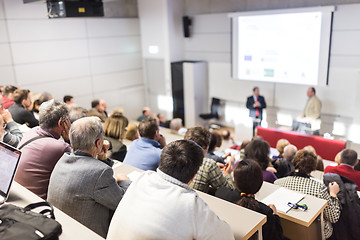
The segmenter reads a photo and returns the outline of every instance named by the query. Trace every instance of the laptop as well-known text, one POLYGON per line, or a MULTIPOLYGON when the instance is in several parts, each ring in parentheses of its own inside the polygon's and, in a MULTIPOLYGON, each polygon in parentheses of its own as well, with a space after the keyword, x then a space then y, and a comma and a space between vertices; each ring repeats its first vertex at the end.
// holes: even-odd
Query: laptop
POLYGON ((16 173, 19 161, 20 161, 21 151, 7 144, 0 141, 0 205, 4 203, 7 199, 9 195, 11 186, 16 173))

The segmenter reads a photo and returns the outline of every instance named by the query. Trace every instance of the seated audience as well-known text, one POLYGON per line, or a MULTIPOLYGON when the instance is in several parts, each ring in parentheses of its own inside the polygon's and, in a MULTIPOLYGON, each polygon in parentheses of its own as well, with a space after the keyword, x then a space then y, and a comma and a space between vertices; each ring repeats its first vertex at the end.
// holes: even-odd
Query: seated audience
POLYGON ((41 103, 40 105, 40 100, 38 99, 34 100, 33 103, 32 109, 31 111, 36 119, 39 120, 39 110, 41 103))
POLYGON ((277 214, 276 207, 272 204, 268 205, 268 206, 256 200, 254 196, 260 189, 263 183, 262 171, 259 165, 256 161, 249 159, 244 159, 238 163, 234 171, 234 181, 236 188, 235 190, 228 189, 223 187, 217 190, 216 195, 218 197, 231 202, 236 203, 241 206, 252 210, 260 213, 266 215, 267 219, 266 223, 262 227, 264 240, 272 240, 283 239, 283 233, 280 218, 277 214))
POLYGON ((127 129, 125 135, 125 139, 132 141, 134 141, 134 140, 139 138, 138 127, 136 123, 129 123, 127 127, 127 129))
POLYGON ((178 140, 169 144, 164 148, 162 153, 159 167, 156 172, 150 171, 145 172, 135 181, 131 185, 117 208, 110 225, 109 231, 107 236, 107 240, 126 239, 227 239, 234 239, 232 231, 229 225, 218 217, 198 195, 197 193, 188 186, 198 170, 204 156, 201 147, 192 141, 184 140, 178 140))
POLYGON ((173 132, 178 134, 180 135, 184 135, 186 133, 187 129, 185 128, 183 128, 182 119, 180 118, 175 118, 170 121, 170 128, 173 132))
POLYGON ((340 158, 341 160, 341 154, 343 150, 339 152, 338 152, 335 157, 334 160, 337 164, 340 164, 341 163, 340 158))
POLYGON ((74 104, 70 104, 72 105, 68 105, 69 109, 69 119, 71 123, 72 123, 77 120, 84 117, 87 117, 88 111, 88 110, 82 107, 78 106, 74 104))
POLYGON ((291 143, 286 139, 280 139, 277 141, 276 148, 279 153, 279 155, 277 156, 273 156, 273 160, 282 159, 283 159, 284 148, 291 143))
POLYGON ((157 117, 159 120, 159 126, 167 128, 170 128, 170 120, 166 120, 165 116, 163 115, 165 114, 159 113, 158 112, 157 117))
POLYGON ((310 145, 307 146, 306 146, 302 149, 310 152, 311 152, 317 157, 317 161, 315 170, 324 171, 324 165, 322 159, 322 158, 319 154, 318 156, 314 147, 310 145))
POLYGON ((21 149, 22 153, 20 161, 15 178, 17 182, 45 200, 47 196, 48 185, 51 173, 56 163, 65 152, 71 152, 71 147, 67 142, 69 142, 68 132, 71 126, 68 115, 68 109, 66 105, 57 101, 51 100, 50 101, 43 103, 40 108, 40 126, 32 129, 25 134, 18 147, 21 149), (59 140, 61 136, 66 142, 59 140))
POLYGON ((125 163, 143 170, 151 170, 155 171, 159 165, 162 148, 166 145, 165 139, 159 132, 158 126, 155 119, 151 118, 146 118, 140 122, 139 127, 140 138, 133 141, 129 148, 124 160, 124 164, 125 163))
POLYGON ((146 118, 147 118, 151 116, 151 109, 148 107, 144 107, 142 111, 142 115, 137 118, 137 121, 140 122, 146 118))
POLYGON ((99 100, 100 104, 100 106, 101 104, 104 109, 104 113, 107 118, 108 116, 108 114, 106 110, 107 108, 107 104, 106 100, 102 99, 99 100))
POLYGON ((70 105, 74 103, 74 99, 73 96, 69 95, 65 95, 63 98, 63 102, 67 104, 68 105, 70 105))
POLYGON ((339 219, 341 211, 340 202, 336 195, 339 191, 339 185, 336 183, 329 183, 329 193, 327 190, 326 186, 322 183, 310 178, 310 173, 315 169, 317 160, 315 155, 311 152, 304 150, 299 150, 296 154, 293 160, 296 172, 287 177, 276 180, 274 184, 287 188, 291 190, 300 192, 304 194, 308 194, 323 199, 327 201, 327 205, 324 210, 324 225, 323 229, 325 236, 327 239, 332 235, 333 229, 331 223, 336 223, 339 219))
POLYGON ((227 129, 221 131, 222 139, 223 139, 221 149, 224 150, 229 148, 235 144, 234 139, 231 135, 231 132, 227 129))
POLYGON ((224 159, 226 159, 227 156, 229 156, 230 155, 226 155, 223 157, 225 158, 219 156, 214 153, 217 143, 217 134, 215 133, 211 133, 210 143, 209 146, 208 150, 206 154, 206 158, 214 160, 216 162, 220 163, 225 164, 225 163, 224 159))
POLYGON ((28 90, 23 90, 19 89, 14 91, 13 98, 15 103, 9 108, 9 110, 15 122, 19 124, 25 124, 29 127, 31 128, 35 127, 39 125, 39 121, 36 119, 31 111, 27 110, 31 105, 32 104, 30 96, 30 91, 28 90))
POLYGON ((104 135, 101 122, 97 117, 86 117, 75 121, 71 127, 70 132, 70 141, 73 149, 73 153, 65 153, 57 163, 51 175, 47 200, 56 207, 63 211, 70 216, 105 238, 107 233, 112 216, 130 183, 125 175, 118 175, 116 179, 113 177, 114 173, 111 167, 99 159, 103 159, 107 149, 103 144, 104 140, 104 135))
POLYGON ((258 162, 262 169, 263 173, 263 180, 267 182, 273 183, 277 178, 273 172, 266 170, 269 166, 270 161, 269 156, 270 148, 269 144, 265 141, 259 138, 255 138, 246 146, 245 151, 245 158, 252 159, 258 162))
POLYGON ((128 119, 120 113, 113 113, 105 122, 103 127, 105 136, 104 139, 109 141, 111 145, 110 158, 115 159, 122 162, 124 159, 127 151, 127 147, 126 146, 122 141, 124 137, 126 127, 127 127, 128 123, 128 119))
POLYGON ((4 87, 4 91, 2 92, 3 98, 3 108, 6 109, 7 109, 14 104, 13 94, 18 88, 15 86, 9 85, 4 87))
POLYGON ((2 135, 2 141, 14 147, 17 147, 23 136, 21 132, 18 127, 17 123, 12 119, 12 115, 11 114, 8 110, 3 108, 3 98, 0 94, 0 116, 2 117, 3 123, 1 126, 5 131, 2 135))
POLYGON ((99 100, 93 100, 91 103, 92 110, 91 108, 88 112, 88 116, 95 116, 100 118, 100 119, 103 123, 105 122, 107 118, 104 112, 105 110, 103 106, 101 105, 99 100))
POLYGON ((346 149, 341 152, 340 162, 340 166, 327 166, 325 169, 324 173, 334 173, 347 178, 352 181, 357 185, 359 190, 360 182, 360 172, 355 170, 354 171, 354 167, 357 163, 358 162, 357 157, 357 152, 351 149, 346 149))
POLYGON ((283 159, 278 159, 273 162, 273 165, 277 172, 274 174, 279 178, 280 178, 288 176, 295 171, 294 165, 293 165, 292 161, 297 151, 297 150, 296 146, 289 144, 284 148, 282 156, 283 156, 283 159))
POLYGON ((39 104, 41 105, 43 103, 53 99, 53 98, 51 94, 47 92, 43 92, 38 99, 39 99, 39 104))
MULTIPOLYGON (((203 192, 207 193, 211 190, 212 191, 216 191, 220 187, 224 186, 229 188, 234 189, 233 181, 231 175, 233 168, 231 163, 221 164, 222 169, 218 166, 216 162, 211 159, 204 158, 202 164, 199 169, 193 181, 191 182, 190 187, 203 192)), ((210 143, 210 132, 203 127, 195 127, 189 129, 186 133, 184 139, 191 140, 198 144, 202 148, 204 152, 205 157, 210 143)))

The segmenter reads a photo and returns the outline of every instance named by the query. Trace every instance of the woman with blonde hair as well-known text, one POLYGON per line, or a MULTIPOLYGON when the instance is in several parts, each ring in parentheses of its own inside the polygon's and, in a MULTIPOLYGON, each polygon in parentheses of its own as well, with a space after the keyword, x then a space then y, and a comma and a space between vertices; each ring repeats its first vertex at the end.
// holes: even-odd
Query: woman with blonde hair
POLYGON ((126 130, 125 130, 128 124, 128 119, 122 114, 123 113, 115 112, 107 119, 106 120, 103 126, 104 132, 104 139, 109 141, 111 145, 110 150, 111 153, 110 158, 122 161, 124 160, 127 150, 126 146, 122 141, 125 135, 126 130))

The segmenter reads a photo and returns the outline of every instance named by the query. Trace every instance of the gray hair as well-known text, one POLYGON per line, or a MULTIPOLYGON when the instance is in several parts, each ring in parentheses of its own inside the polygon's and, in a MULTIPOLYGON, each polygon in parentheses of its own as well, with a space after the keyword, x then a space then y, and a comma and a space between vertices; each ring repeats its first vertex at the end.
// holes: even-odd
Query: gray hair
POLYGON ((69 134, 71 145, 74 151, 81 150, 91 150, 95 145, 96 140, 98 139, 102 139, 104 134, 102 125, 101 120, 97 117, 84 117, 86 118, 81 118, 75 121, 71 126, 69 134))
POLYGON ((177 131, 183 126, 182 123, 182 119, 180 118, 174 118, 176 119, 172 119, 170 123, 170 129, 173 130, 177 131))
POLYGON ((292 161, 296 154, 298 150, 297 147, 291 144, 287 145, 284 149, 284 159, 288 161, 292 162, 292 161))
POLYGON ((69 107, 70 109, 69 114, 70 122, 72 123, 79 119, 87 116, 88 112, 88 110, 82 107, 73 105, 69 107))
POLYGON ((39 109, 39 125, 44 128, 49 129, 51 129, 59 125, 58 124, 59 120, 64 121, 69 118, 69 110, 66 104, 56 100, 50 100, 41 104, 40 108, 39 109))

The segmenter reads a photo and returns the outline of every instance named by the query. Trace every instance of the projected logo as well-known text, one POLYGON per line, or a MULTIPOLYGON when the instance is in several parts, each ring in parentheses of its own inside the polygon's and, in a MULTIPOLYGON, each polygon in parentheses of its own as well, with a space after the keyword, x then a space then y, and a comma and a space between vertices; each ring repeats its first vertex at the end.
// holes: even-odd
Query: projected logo
POLYGON ((275 73, 274 69, 264 69, 264 77, 274 77, 274 71, 275 73))

